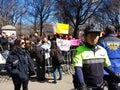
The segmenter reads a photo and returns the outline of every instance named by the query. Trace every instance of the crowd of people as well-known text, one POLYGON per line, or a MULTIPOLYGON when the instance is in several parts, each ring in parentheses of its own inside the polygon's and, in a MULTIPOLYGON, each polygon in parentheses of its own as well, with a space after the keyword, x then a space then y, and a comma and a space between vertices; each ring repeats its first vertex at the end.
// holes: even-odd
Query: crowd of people
MULTIPOLYGON (((105 82, 107 82, 108 90, 119 90, 118 84, 120 81, 120 48, 119 29, 117 33, 116 32, 116 28, 112 25, 107 25, 105 29, 103 35, 101 28, 94 24, 91 24, 86 27, 84 31, 84 42, 80 45, 75 48, 76 52, 72 59, 75 74, 73 74, 73 83, 76 90, 104 90, 105 82)), ((7 37, 6 33, 2 32, 0 36, 0 51, 2 56, 6 61, 5 68, 11 77, 14 85, 14 90, 20 90, 21 86, 23 87, 23 90, 28 90, 28 83, 31 75, 36 75, 38 81, 42 81, 46 79, 45 75, 46 71, 46 67, 44 67, 51 64, 49 63, 52 63, 53 83, 57 84, 57 80, 62 80, 62 68, 61 66, 64 61, 63 53, 57 45, 56 40, 57 38, 62 39, 69 40, 73 39, 72 35, 55 35, 51 37, 44 35, 40 37, 36 31, 33 35, 27 36, 23 35, 15 36, 13 33, 11 36, 7 37), (34 68, 34 58, 35 60, 37 69, 34 68), (59 73, 59 77, 57 77, 56 72, 57 69, 59 73)), ((52 68, 48 67, 47 66, 48 74, 51 69, 52 68)), ((0 66, 0 69, 3 69, 3 66, 0 66)))
MULTIPOLYGON (((16 37, 17 36, 12 35, 8 37, 5 32, 2 32, 0 40, 1 46, 1 55, 5 58, 6 62, 5 66, 0 66, 2 71, 3 68, 5 68, 12 79, 14 86, 14 90, 20 90, 21 86, 22 86, 23 90, 28 90, 28 83, 31 75, 36 75, 38 81, 43 81, 47 78, 45 77, 46 69, 46 64, 50 65, 51 61, 52 62, 53 72, 53 79, 54 77, 53 83, 57 83, 57 79, 56 70, 57 68, 59 72, 59 80, 62 80, 62 70, 61 66, 62 62, 60 60, 63 56, 62 61, 64 61, 64 58, 61 51, 57 46, 57 45, 54 40, 55 40, 56 37, 54 37, 50 39, 49 40, 47 36, 42 36, 41 38, 38 34, 38 32, 35 32, 34 35, 30 35, 29 37, 25 37, 24 35, 20 35, 16 37), (60 55, 60 59, 57 57, 55 56, 58 54, 60 55), (32 62, 35 61, 32 59, 36 59, 35 60, 36 63, 32 62), (37 68, 36 70, 35 68, 35 63, 37 68), (52 60, 50 60, 51 58, 52 56, 52 60), (52 51, 54 50, 55 52, 52 51)), ((51 68, 49 67, 47 67, 48 73, 51 68)))

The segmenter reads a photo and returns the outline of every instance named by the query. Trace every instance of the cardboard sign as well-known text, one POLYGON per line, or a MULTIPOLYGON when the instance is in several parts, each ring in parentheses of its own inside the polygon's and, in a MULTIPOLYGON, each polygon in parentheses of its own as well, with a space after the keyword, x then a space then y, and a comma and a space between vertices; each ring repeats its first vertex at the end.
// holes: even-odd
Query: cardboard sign
POLYGON ((70 46, 71 42, 70 40, 61 39, 57 39, 56 41, 57 45, 60 49, 60 50, 65 51, 69 51, 70 50, 70 46))
POLYGON ((69 24, 67 24, 57 23, 56 26, 56 33, 59 34, 68 34, 69 28, 69 24))
POLYGON ((80 39, 72 39, 71 42, 71 46, 79 46, 81 42, 80 39))
POLYGON ((54 24, 49 24, 47 22, 44 26, 43 31, 46 35, 51 35, 56 34, 56 25, 54 24))

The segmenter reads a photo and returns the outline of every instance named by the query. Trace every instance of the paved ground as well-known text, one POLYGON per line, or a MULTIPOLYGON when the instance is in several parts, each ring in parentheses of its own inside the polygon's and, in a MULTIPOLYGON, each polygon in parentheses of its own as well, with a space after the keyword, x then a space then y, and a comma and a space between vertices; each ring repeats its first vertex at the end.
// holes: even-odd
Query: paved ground
MULTIPOLYGON (((63 78, 60 82, 59 80, 57 84, 52 83, 53 79, 53 77, 49 76, 47 76, 47 80, 43 82, 38 82, 34 77, 29 83, 29 90, 74 90, 74 88, 72 82, 72 76, 68 74, 67 75, 63 75, 63 78)), ((0 90, 15 90, 13 89, 13 85, 11 79, 12 78, 8 78, 7 76, 1 76, 0 79, 0 90)))
MULTIPOLYGON (((70 74, 63 74, 63 79, 57 82, 57 84, 52 83, 53 79, 52 74, 46 74, 46 76, 47 80, 43 82, 38 82, 34 76, 30 81, 29 84, 28 88, 29 86, 29 90, 74 90, 74 88, 72 82, 72 75, 70 74)), ((6 75, 6 72, 5 74, 3 73, 1 74, 0 72, 0 90, 14 90, 13 84, 11 78, 6 75)), ((106 87, 105 90, 108 90, 106 87)))
MULTIPOLYGON (((29 83, 29 90, 74 90, 74 88, 72 82, 72 76, 68 74, 67 75, 63 75, 63 78, 60 82, 59 80, 57 84, 53 84, 52 81, 53 81, 53 77, 51 77, 47 78, 47 80, 43 82, 37 82, 36 79, 33 78, 29 83)), ((10 77, 9 79, 7 76, 3 76, 2 79, 0 76, 0 90, 15 90, 13 89, 13 85, 10 77)), ((106 87, 105 90, 108 90, 106 87)))

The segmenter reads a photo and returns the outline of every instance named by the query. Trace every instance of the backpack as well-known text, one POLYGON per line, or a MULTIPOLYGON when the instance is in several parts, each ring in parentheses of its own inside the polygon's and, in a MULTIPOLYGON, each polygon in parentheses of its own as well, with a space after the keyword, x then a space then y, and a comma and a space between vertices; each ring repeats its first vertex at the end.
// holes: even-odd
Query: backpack
POLYGON ((31 57, 34 58, 42 58, 44 55, 44 49, 40 46, 34 45, 31 51, 31 57))
POLYGON ((51 57, 52 57, 58 61, 58 63, 62 64, 64 61, 64 57, 61 51, 56 49, 51 49, 50 53, 51 57))

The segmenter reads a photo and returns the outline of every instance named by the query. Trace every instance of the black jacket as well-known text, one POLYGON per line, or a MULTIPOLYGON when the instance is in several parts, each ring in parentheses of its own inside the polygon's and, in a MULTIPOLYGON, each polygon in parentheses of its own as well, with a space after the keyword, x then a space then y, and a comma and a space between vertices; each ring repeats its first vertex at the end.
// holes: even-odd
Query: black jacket
POLYGON ((52 65, 55 66, 61 65, 64 61, 64 56, 63 58, 62 51, 58 48, 60 47, 55 46, 57 47, 52 47, 50 53, 51 58, 52 56, 52 65))
POLYGON ((0 40, 0 42, 2 46, 3 50, 8 50, 8 39, 3 37, 1 37, 0 40))
POLYGON ((13 49, 13 52, 12 50, 6 61, 6 68, 9 73, 12 77, 17 77, 23 80, 27 80, 28 79, 30 75, 34 75, 35 73, 34 66, 31 58, 30 57, 28 52, 24 49, 22 49, 17 47, 13 49))

